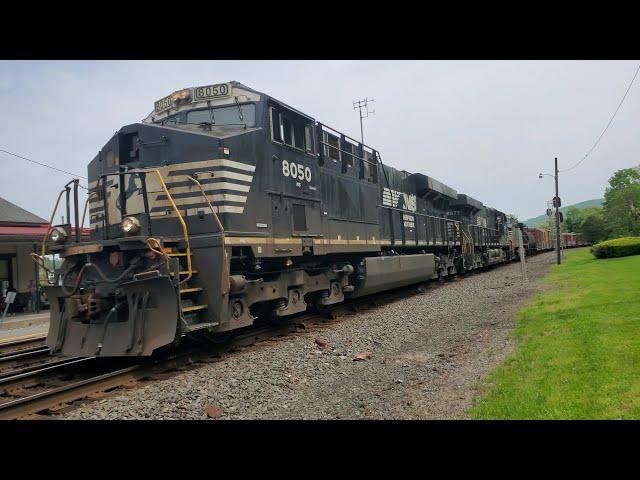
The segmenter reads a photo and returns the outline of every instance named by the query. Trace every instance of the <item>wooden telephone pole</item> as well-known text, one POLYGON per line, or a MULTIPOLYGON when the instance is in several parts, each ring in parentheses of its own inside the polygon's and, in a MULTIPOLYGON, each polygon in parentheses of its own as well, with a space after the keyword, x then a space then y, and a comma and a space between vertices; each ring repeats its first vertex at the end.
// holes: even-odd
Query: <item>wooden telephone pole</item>
POLYGON ((561 244, 560 221, 560 215, 559 211, 560 205, 560 201, 558 189, 558 162, 556 156, 555 161, 555 172, 554 176, 555 184, 555 196, 553 202, 555 209, 556 231, 556 246, 557 264, 561 264, 561 244))

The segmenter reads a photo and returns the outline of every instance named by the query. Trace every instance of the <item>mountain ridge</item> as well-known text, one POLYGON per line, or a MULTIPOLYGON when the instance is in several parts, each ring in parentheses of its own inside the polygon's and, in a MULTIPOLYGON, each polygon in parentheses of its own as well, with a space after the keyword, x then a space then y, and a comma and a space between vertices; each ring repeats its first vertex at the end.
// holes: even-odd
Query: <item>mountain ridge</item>
MULTIPOLYGON (((601 206, 604 202, 604 198, 597 199, 593 199, 584 201, 571 205, 560 207, 560 211, 564 214, 569 207, 575 207, 579 209, 583 209, 588 208, 595 206, 601 206)), ((546 214, 543 214, 523 221, 521 222, 530 227, 534 227, 538 225, 546 220, 547 216, 546 214)))

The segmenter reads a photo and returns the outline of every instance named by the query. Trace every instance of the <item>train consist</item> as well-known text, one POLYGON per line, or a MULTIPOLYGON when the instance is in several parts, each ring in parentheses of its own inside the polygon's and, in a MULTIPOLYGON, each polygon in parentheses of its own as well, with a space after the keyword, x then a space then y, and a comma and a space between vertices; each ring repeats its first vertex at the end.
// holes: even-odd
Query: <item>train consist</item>
MULTIPOLYGON (((66 224, 53 226, 46 243, 66 260, 55 273, 56 283, 46 289, 52 306, 48 343, 52 351, 75 356, 148 356, 158 349, 178 344, 187 335, 218 342, 231 332, 262 321, 273 321, 313 308, 320 310, 345 300, 516 259, 519 248, 517 230, 522 226, 509 216, 422 173, 408 173, 383 164, 380 153, 272 97, 236 82, 180 90, 156 102, 153 112, 142 122, 124 126, 109 140, 88 165, 91 240, 83 241, 71 232, 79 230, 78 180, 68 183, 57 200, 66 193, 66 224)), ((542 248, 535 236, 524 235, 529 245, 542 248)))
MULTIPOLYGON (((527 255, 531 255, 540 252, 551 250, 555 248, 554 243, 555 239, 553 232, 544 229, 528 227, 523 228, 524 237, 523 241, 527 255)), ((561 233, 561 248, 571 248, 583 246, 588 244, 581 233, 561 233)))

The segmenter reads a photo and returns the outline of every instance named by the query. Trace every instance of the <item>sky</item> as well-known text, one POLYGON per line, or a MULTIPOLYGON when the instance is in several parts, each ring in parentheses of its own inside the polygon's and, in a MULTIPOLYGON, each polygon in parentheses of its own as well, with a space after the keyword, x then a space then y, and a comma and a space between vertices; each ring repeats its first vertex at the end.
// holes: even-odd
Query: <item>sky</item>
MULTIPOLYGON (((490 206, 525 219, 542 214, 553 195, 553 178, 538 179, 538 172, 553 173, 553 157, 558 157, 560 171, 576 163, 592 146, 611 117, 634 74, 637 61, 260 61, 0 61, 0 148, 86 177, 86 165, 120 127, 142 120, 153 110, 153 102, 179 89, 234 80, 268 94, 350 136, 360 138, 359 118, 352 101, 366 97, 374 99, 374 114, 364 120, 364 142, 380 151, 384 163, 405 171, 425 173, 490 206)), ((563 206, 603 196, 607 181, 616 170, 640 164, 640 79, 635 82, 615 120, 593 153, 577 168, 559 176, 563 206)), ((48 220, 58 192, 70 177, 0 152, 0 196, 48 220)))

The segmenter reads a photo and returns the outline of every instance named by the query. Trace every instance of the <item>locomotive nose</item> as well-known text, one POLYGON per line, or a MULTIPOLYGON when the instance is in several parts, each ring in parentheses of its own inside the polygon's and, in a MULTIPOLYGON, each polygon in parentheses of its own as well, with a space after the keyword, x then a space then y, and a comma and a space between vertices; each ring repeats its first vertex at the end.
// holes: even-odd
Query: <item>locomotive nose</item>
POLYGON ((147 356, 152 354, 155 349, 173 342, 176 334, 178 313, 178 307, 175 289, 168 277, 162 276, 148 278, 121 283, 112 298, 102 299, 89 298, 87 294, 67 296, 61 286, 46 287, 46 293, 50 299, 51 309, 50 327, 47 342, 53 353, 61 353, 67 356, 147 356))

